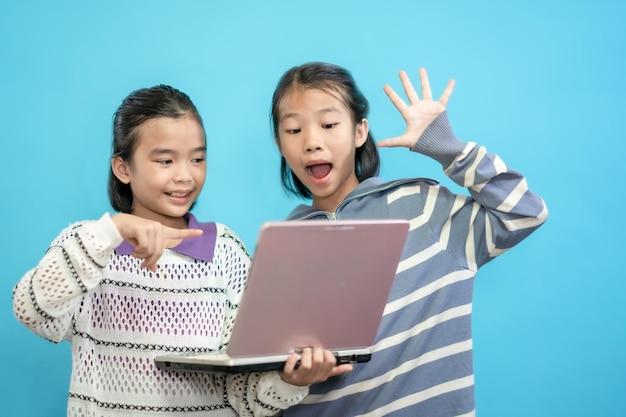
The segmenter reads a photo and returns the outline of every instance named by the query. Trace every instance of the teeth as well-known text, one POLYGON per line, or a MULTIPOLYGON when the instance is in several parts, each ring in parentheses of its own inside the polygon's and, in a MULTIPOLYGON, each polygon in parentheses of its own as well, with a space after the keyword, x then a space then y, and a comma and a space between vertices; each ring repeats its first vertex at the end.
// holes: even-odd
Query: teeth
POLYGON ((174 197, 178 197, 178 198, 187 196, 190 193, 169 193, 170 196, 174 197))

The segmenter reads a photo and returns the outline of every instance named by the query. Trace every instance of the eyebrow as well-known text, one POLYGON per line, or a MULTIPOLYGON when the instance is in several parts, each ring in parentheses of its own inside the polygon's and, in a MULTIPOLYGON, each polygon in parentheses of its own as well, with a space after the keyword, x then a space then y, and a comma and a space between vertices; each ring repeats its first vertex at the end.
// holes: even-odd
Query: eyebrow
MULTIPOLYGON (((319 114, 324 114, 328 113, 339 112, 339 109, 335 107, 327 107, 319 110, 314 113, 319 114)), ((279 120, 281 122, 286 119, 288 118, 295 117, 299 114, 298 113, 292 112, 291 113, 287 113, 281 116, 279 120)))
MULTIPOLYGON (((150 155, 166 155, 173 154, 176 152, 171 149, 165 148, 156 148, 150 151, 150 155)), ((202 146, 196 148, 191 151, 191 153, 204 152, 207 150, 206 146, 202 146)))

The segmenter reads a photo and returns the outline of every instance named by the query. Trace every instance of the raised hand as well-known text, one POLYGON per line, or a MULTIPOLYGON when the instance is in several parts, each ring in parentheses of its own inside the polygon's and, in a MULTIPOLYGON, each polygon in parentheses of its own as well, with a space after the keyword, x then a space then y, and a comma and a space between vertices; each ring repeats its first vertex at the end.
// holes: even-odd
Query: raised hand
POLYGON ((323 382, 330 377, 342 374, 350 371, 354 368, 350 364, 336 365, 336 358, 330 351, 320 348, 305 348, 300 355, 296 354, 291 355, 286 362, 285 366, 280 374, 283 381, 298 386, 304 386, 319 382, 323 382))
POLYGON ((454 88, 454 80, 450 80, 447 86, 438 101, 433 100, 427 73, 424 68, 420 68, 419 73, 421 84, 422 100, 418 95, 405 71, 400 71, 399 76, 405 93, 409 101, 409 105, 388 85, 384 85, 384 91, 401 114, 407 124, 407 128, 403 135, 382 140, 378 142, 377 146, 382 147, 406 147, 411 148, 417 141, 429 124, 440 114, 444 111, 454 88))
POLYGON ((152 272, 157 270, 157 261, 162 256, 163 249, 174 247, 180 243, 183 239, 200 236, 203 233, 201 229, 178 229, 165 226, 156 221, 146 219, 130 214, 117 214, 111 217, 121 236, 130 244, 134 247, 133 256, 143 260, 141 267, 149 268, 152 272))

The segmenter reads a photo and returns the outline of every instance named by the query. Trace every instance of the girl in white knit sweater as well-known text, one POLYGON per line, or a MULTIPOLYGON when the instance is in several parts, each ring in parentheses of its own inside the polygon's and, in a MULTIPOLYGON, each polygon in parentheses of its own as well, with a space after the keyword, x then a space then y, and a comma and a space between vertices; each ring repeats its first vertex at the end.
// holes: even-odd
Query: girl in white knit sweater
POLYGON ((242 241, 223 224, 198 222, 190 212, 204 185, 206 172, 206 141, 202 120, 195 106, 187 95, 169 86, 161 85, 135 91, 125 98, 115 114, 113 130, 113 153, 109 178, 109 199, 117 214, 104 214, 99 220, 74 223, 60 233, 37 266, 26 273, 14 289, 13 302, 16 317, 35 333, 54 342, 68 340, 72 345, 72 372, 68 403, 68 416, 229 416, 274 415, 301 400, 308 393, 308 385, 348 371, 351 365, 335 366, 335 358, 328 350, 306 349, 299 358, 294 353, 281 372, 242 374, 182 373, 160 371, 152 359, 162 353, 212 351, 227 346, 249 265, 249 256, 242 241))

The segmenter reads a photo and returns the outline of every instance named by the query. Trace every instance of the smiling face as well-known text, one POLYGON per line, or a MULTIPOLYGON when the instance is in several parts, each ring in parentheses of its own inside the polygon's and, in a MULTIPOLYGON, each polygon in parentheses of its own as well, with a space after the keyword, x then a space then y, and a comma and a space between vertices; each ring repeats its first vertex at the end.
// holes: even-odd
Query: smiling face
POLYGON ((133 198, 132 214, 152 220, 158 221, 167 226, 181 228, 186 227, 185 215, 197 198, 204 184, 206 175, 206 147, 204 133, 197 121, 187 116, 178 118, 162 117, 149 119, 138 128, 137 146, 130 161, 124 161, 120 156, 112 159, 113 172, 120 181, 131 186, 133 198))
POLYGON ((313 199, 313 207, 326 211, 333 212, 342 201, 359 183, 355 171, 355 151, 367 140, 368 124, 366 118, 355 125, 352 114, 338 97, 322 90, 296 87, 284 95, 278 106, 278 136, 276 140, 281 153, 292 171, 311 192, 313 199))

